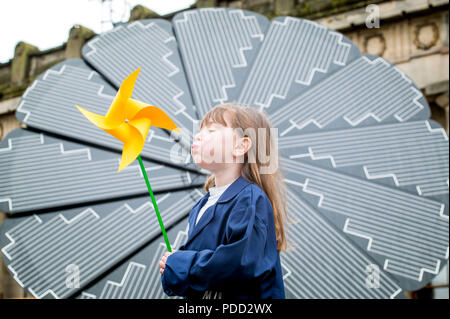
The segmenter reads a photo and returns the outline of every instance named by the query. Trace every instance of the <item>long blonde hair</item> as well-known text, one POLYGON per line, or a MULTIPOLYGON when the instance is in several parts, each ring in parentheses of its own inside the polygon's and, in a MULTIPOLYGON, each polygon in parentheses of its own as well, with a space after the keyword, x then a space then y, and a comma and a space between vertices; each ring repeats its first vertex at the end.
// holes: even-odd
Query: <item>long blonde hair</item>
MULTIPOLYGON (((287 218, 286 203, 286 188, 282 170, 280 166, 279 157, 279 151, 274 140, 275 136, 272 136, 270 129, 272 126, 265 111, 259 111, 254 107, 240 104, 235 102, 216 105, 205 114, 200 124, 200 128, 210 122, 218 123, 227 126, 224 116, 225 111, 231 115, 231 124, 232 128, 245 130, 253 127, 255 134, 244 135, 251 139, 251 147, 245 155, 243 166, 240 175, 250 182, 258 185, 267 195, 272 205, 274 218, 278 251, 283 251, 288 249, 287 241, 285 231, 285 222, 287 218), (265 149, 270 154, 264 154, 269 159, 262 163, 257 155, 260 154, 258 148, 258 143, 264 136, 258 137, 259 132, 266 134, 265 139, 265 149), (261 174, 260 169, 265 166, 270 166, 275 164, 277 168, 274 173, 261 174), (251 154, 255 160, 249 161, 247 156, 251 154), (261 131, 257 128, 264 128, 261 131)), ((215 175, 210 175, 204 185, 204 189, 207 193, 209 188, 215 185, 215 175)))

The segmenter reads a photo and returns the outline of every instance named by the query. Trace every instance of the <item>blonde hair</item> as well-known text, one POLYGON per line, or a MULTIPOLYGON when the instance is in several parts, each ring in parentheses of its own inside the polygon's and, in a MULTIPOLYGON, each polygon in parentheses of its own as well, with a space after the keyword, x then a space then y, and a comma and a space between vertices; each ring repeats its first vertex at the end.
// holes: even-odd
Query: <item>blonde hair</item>
MULTIPOLYGON (((241 129, 244 131, 249 128, 253 128, 256 135, 252 134, 245 134, 252 142, 250 148, 244 157, 244 162, 241 171, 241 176, 250 182, 258 185, 266 194, 272 205, 275 225, 277 244, 277 251, 283 251, 288 250, 287 241, 285 231, 285 221, 287 217, 286 204, 286 188, 284 180, 283 173, 278 160, 279 156, 279 152, 270 129, 272 126, 266 113, 250 106, 240 104, 235 102, 216 105, 205 114, 200 124, 200 129, 209 122, 213 122, 228 126, 223 116, 227 111, 231 116, 231 127, 235 129, 241 129), (265 151, 269 150, 269 154, 264 154, 270 159, 265 163, 261 163, 260 158, 256 155, 259 154, 258 143, 261 137, 257 136, 260 132, 259 128, 263 128, 260 133, 265 134, 265 151), (276 164, 277 168, 274 173, 261 174, 260 169, 265 166, 269 166, 276 164), (248 161, 248 157, 249 153, 254 156, 252 161, 248 161)), ((204 185, 204 189, 207 193, 209 188, 215 185, 215 175, 210 175, 204 185)))

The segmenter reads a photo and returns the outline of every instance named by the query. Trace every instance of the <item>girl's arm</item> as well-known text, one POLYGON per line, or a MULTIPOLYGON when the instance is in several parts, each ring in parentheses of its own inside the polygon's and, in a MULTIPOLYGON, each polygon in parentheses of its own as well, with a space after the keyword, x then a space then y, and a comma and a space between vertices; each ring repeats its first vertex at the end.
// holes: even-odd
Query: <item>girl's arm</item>
POLYGON ((218 285, 228 279, 239 280, 251 279, 257 277, 269 269, 270 265, 264 264, 263 259, 267 236, 267 225, 256 213, 260 214, 272 209, 268 198, 261 194, 251 192, 238 201, 230 214, 226 228, 227 243, 219 245, 215 250, 206 249, 202 251, 180 250, 167 257, 164 271, 161 278, 164 291, 171 296, 175 295, 184 296, 189 289, 204 291, 213 285, 218 285))

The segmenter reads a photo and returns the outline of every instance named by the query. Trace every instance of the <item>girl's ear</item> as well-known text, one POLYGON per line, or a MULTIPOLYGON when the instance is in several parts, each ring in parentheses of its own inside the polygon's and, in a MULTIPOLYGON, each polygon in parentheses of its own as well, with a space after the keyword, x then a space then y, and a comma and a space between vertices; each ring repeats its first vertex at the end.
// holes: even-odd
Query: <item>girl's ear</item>
POLYGON ((244 156, 252 146, 252 142, 250 138, 246 137, 242 137, 237 145, 235 149, 235 156, 244 156))

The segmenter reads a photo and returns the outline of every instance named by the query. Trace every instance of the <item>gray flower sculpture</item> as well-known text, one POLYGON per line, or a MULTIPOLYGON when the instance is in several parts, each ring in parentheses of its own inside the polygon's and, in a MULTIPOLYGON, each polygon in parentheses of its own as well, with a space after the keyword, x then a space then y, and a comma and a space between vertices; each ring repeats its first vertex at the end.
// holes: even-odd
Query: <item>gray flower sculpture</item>
POLYGON ((73 105, 83 105, 96 114, 105 114, 123 79, 138 67, 142 68, 133 92, 134 98, 163 108, 183 132, 179 137, 152 126, 142 154, 172 246, 176 248, 186 240, 187 217, 191 208, 203 195, 202 187, 207 175, 193 164, 189 152, 193 128, 207 111, 216 104, 237 101, 265 110, 278 131, 278 140, 288 187, 287 199, 288 213, 296 222, 288 224, 288 237, 296 248, 281 254, 287 298, 403 298, 405 290, 416 290, 430 282, 449 257, 448 228, 448 137, 442 127, 430 119, 429 106, 418 88, 406 75, 381 57, 365 55, 345 36, 311 21, 290 17, 278 17, 271 20, 250 11, 220 8, 181 11, 171 22, 160 19, 141 20, 119 26, 90 40, 82 49, 82 59, 71 59, 54 66, 33 82, 22 97, 16 116, 27 127, 12 131, 0 144, 0 208, 9 214, 0 230, 0 246, 5 263, 17 282, 36 298, 168 298, 162 290, 157 262, 166 248, 137 162, 116 174, 121 148, 120 142, 87 121, 73 105))

